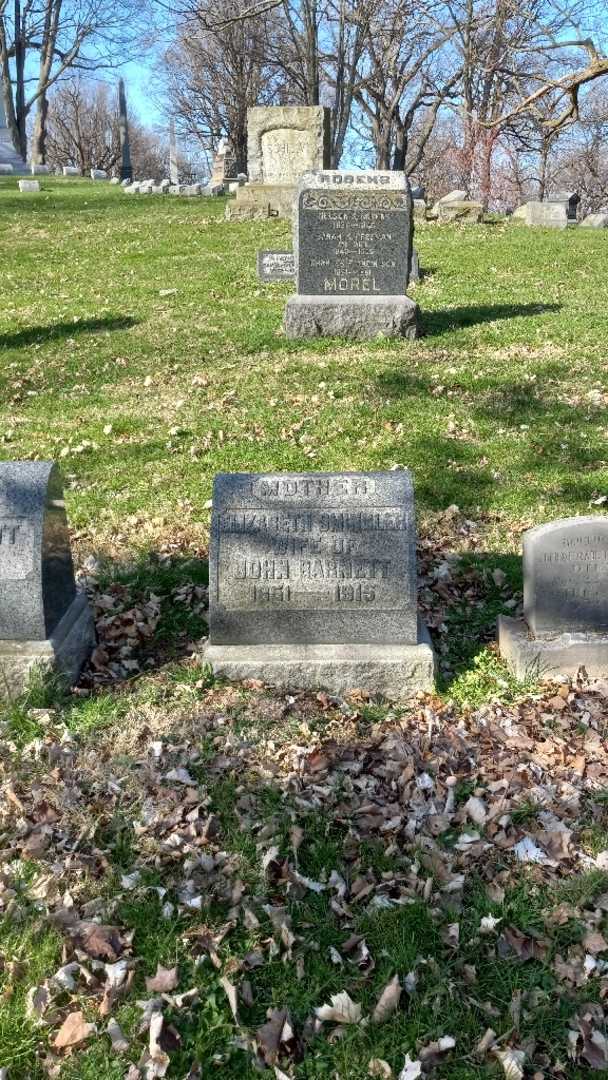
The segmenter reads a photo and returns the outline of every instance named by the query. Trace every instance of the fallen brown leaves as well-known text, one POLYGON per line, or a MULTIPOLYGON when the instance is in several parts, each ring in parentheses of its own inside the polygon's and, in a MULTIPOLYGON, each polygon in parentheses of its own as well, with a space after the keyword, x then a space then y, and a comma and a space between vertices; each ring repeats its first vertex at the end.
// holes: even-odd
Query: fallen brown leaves
MULTIPOLYGON (((533 887, 550 887, 580 871, 606 866, 608 852, 591 853, 586 840, 589 825, 606 823, 608 684, 554 686, 513 706, 495 704, 464 712, 430 697, 407 711, 389 710, 384 720, 370 725, 364 693, 342 702, 327 695, 270 695, 262 687, 203 691, 200 702, 184 709, 138 704, 118 728, 91 741, 75 739, 49 710, 42 737, 19 752, 6 741, 0 750, 2 858, 0 869, 0 913, 11 915, 20 909, 15 870, 25 858, 31 866, 27 889, 41 916, 62 932, 64 946, 61 966, 28 994, 28 1013, 49 1035, 51 1065, 102 1034, 120 1054, 138 1048, 138 1077, 164 1077, 180 1041, 179 1014, 191 1016, 199 1006, 199 990, 180 981, 181 963, 146 972, 139 1031, 126 1033, 115 1018, 141 963, 133 949, 133 932, 116 917, 120 899, 158 896, 164 920, 188 919, 182 938, 190 963, 204 963, 223 989, 238 1046, 259 1064, 286 1076, 314 1038, 337 1039, 348 1028, 386 1024, 397 1018, 428 973, 439 971, 435 957, 421 957, 414 971, 388 971, 366 1007, 359 992, 383 960, 358 929, 361 917, 418 903, 426 906, 460 975, 458 991, 478 1009, 475 967, 459 960, 472 932, 466 928, 466 884, 473 879, 485 881, 489 911, 475 920, 473 933, 492 962, 543 964, 567 995, 589 991, 608 1001, 607 895, 589 905, 561 900, 547 906, 542 931, 490 912, 522 878, 533 887), (278 960, 301 982, 315 957, 309 940, 293 918, 293 908, 322 895, 343 933, 328 958, 345 979, 339 992, 320 996, 308 1017, 294 1017, 286 1002, 251 1029, 243 1018, 255 1002, 252 986, 257 969, 278 960), (252 892, 221 817, 213 808, 215 786, 228 780, 235 791, 229 810, 236 830, 253 840, 259 888, 252 892), (307 829, 322 816, 341 837, 342 863, 307 874, 307 829), (132 865, 122 869, 113 896, 100 899, 111 874, 113 831, 117 819, 129 822, 132 865), (379 873, 360 853, 369 840, 379 847, 392 870, 379 873), (266 812, 259 792, 271 788, 280 794, 282 814, 266 812), (570 923, 582 930, 557 948, 555 932, 570 923), (232 951, 237 930, 252 936, 249 952, 232 951), (148 869, 161 876, 162 885, 146 885, 148 869)), ((520 1040, 521 1017, 536 1008, 533 991, 513 999, 511 1035, 499 1039, 491 1028, 464 1052, 499 1063, 506 1076, 517 1078, 528 1065, 545 1069, 547 1056, 520 1040)), ((572 1011, 568 1040, 572 1059, 595 1069, 604 1058, 606 1017, 603 1004, 572 1011)), ((410 1048, 401 1076, 420 1076, 450 1059, 457 1031, 410 1048)), ((371 1075, 397 1075, 382 1058, 376 1058, 371 1075)), ((489 1004, 486 1018, 498 1029, 489 1004)))

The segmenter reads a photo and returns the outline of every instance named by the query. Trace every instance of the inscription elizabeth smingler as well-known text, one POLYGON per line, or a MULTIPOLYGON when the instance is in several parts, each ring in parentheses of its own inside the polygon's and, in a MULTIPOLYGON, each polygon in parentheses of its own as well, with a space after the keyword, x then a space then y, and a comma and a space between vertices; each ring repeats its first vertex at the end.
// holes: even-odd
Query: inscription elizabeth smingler
POLYGON ((219 553, 218 600, 228 608, 283 607, 318 609, 333 607, 370 605, 379 610, 396 610, 411 604, 409 558, 402 544, 395 545, 395 540, 411 529, 411 515, 401 507, 384 507, 346 510, 328 507, 295 511, 264 511, 236 508, 224 511, 219 518, 219 553))

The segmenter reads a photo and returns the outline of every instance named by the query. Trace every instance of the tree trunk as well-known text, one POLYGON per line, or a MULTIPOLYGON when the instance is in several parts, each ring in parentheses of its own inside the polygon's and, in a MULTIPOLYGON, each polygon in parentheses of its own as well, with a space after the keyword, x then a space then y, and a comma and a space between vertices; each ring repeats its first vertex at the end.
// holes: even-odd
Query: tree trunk
POLYGON ((543 132, 540 159, 539 195, 540 201, 544 200, 546 194, 547 184, 548 160, 549 156, 550 140, 543 132))
POLYGON ((15 50, 15 118, 17 132, 19 153, 25 159, 27 155, 27 143, 25 97, 25 43, 23 37, 23 32, 20 0, 14 0, 15 50))
POLYGON ((396 122, 395 145, 394 144, 392 171, 405 171, 408 141, 405 126, 400 122, 396 122))
POLYGON ((488 210, 492 192, 492 161, 496 140, 496 129, 491 129, 483 132, 480 174, 480 197, 484 210, 488 210))
POLYGON ((31 157, 32 163, 41 164, 46 164, 46 140, 47 120, 49 107, 47 95, 44 92, 38 99, 36 116, 32 138, 32 144, 31 157))

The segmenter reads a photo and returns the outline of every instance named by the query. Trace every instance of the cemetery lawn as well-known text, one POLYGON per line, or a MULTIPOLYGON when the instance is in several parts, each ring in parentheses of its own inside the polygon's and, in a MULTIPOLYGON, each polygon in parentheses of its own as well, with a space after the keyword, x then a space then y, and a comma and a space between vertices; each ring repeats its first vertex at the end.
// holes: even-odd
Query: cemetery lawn
POLYGON ((499 221, 479 227, 422 226, 415 235, 425 279, 411 290, 422 308, 427 336, 414 343, 287 343, 280 322, 289 287, 256 282, 255 250, 291 246, 287 222, 225 223, 224 200, 128 198, 108 185, 41 178, 41 195, 18 195, 14 179, 0 182, 0 456, 55 459, 62 465, 75 555, 95 605, 101 646, 73 695, 47 683, 0 712, 0 1077, 4 1080, 134 1080, 138 1077, 316 1078, 574 1078, 608 1075, 608 872, 607 685, 524 686, 511 679, 492 648, 496 615, 518 612, 521 601, 520 532, 554 517, 603 511, 608 495, 606 458, 608 234, 595 230, 537 231, 499 221), (205 629, 206 559, 212 478, 219 471, 390 469, 413 469, 419 522, 420 605, 433 633, 441 666, 438 694, 397 710, 355 693, 347 700, 216 684, 191 654, 205 629))

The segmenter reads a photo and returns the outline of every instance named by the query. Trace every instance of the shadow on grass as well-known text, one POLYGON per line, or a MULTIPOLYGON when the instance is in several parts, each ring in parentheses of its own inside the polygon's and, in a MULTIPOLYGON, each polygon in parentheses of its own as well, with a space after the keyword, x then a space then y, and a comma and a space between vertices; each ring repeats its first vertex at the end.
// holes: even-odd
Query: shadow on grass
POLYGON ((84 319, 77 322, 63 322, 52 324, 36 326, 6 334, 0 335, 0 350, 25 347, 31 345, 63 340, 70 338, 77 334, 88 333, 94 333, 100 331, 110 332, 129 329, 137 324, 138 320, 131 316, 110 316, 97 318, 84 319))
POLYGON ((524 317, 531 317, 561 311, 561 304, 551 304, 537 303, 528 304, 470 305, 435 311, 425 311, 423 317, 423 328, 426 336, 440 336, 451 332, 455 330, 479 324, 500 320, 524 317))

